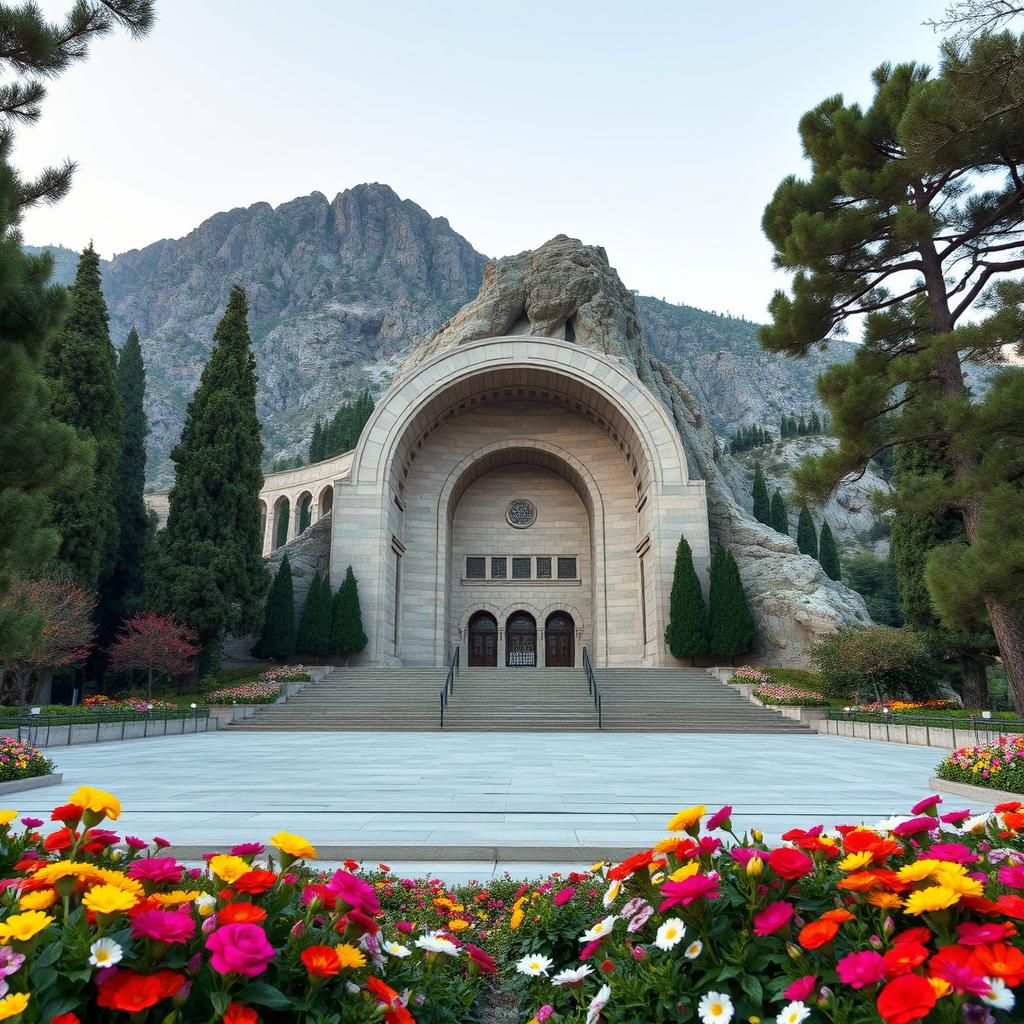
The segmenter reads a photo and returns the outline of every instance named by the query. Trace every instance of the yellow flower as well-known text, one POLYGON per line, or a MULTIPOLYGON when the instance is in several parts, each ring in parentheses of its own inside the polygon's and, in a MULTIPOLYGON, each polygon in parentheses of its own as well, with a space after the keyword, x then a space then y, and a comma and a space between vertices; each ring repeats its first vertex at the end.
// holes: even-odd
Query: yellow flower
POLYGON ((849 854, 840 861, 838 865, 839 869, 845 872, 850 872, 858 870, 868 864, 872 859, 873 853, 869 850, 865 850, 849 854))
POLYGON ((24 910, 46 910, 56 902, 57 896, 56 890, 51 887, 47 887, 25 893, 19 900, 19 909, 24 910))
POLYGON ((447 927, 449 931, 456 932, 464 930, 470 926, 470 922, 457 918, 448 921, 447 927))
POLYGON ((0 810, 0 825, 4 825, 8 824, 16 818, 19 813, 15 810, 0 810))
POLYGON ((764 868, 764 862, 760 857, 754 856, 749 859, 745 867, 745 872, 748 877, 754 879, 758 878, 762 875, 764 868))
POLYGON ((871 891, 867 897, 867 902, 876 907, 886 909, 894 909, 900 907, 902 903, 901 899, 897 894, 893 893, 878 891, 871 891))
POLYGON ((897 873, 901 882, 913 882, 925 880, 931 878, 935 871, 944 863, 935 859, 921 859, 899 869, 897 873))
POLYGON ((92 865, 68 861, 58 861, 40 868, 31 876, 36 880, 50 884, 67 877, 74 877, 80 880, 87 880, 96 877, 96 868, 92 865))
POLYGON ((697 805, 697 806, 686 808, 677 813, 669 822, 667 826, 668 831, 675 832, 683 831, 688 829, 699 822, 705 813, 705 805, 697 805))
POLYGON ((38 910, 30 910, 23 913, 10 916, 0 923, 0 942, 5 944, 13 940, 22 941, 27 941, 31 939, 54 921, 53 917, 38 910))
POLYGON ((338 957, 341 968, 359 968, 365 966, 366 962, 366 958, 363 952, 351 944, 345 943, 335 946, 335 951, 338 957))
POLYGON ((179 890, 166 893, 155 893, 150 898, 155 902, 162 906, 176 906, 182 904, 191 902, 201 895, 200 891, 196 890, 187 891, 179 890))
POLYGON ((221 880, 230 885, 250 870, 250 865, 240 857, 227 854, 217 854, 210 859, 209 866, 211 873, 221 880))
POLYGON ((111 869, 97 867, 94 871, 94 877, 100 882, 110 885, 139 897, 144 894, 144 888, 138 880, 129 877, 122 872, 111 869))
POLYGON ((293 858, 316 859, 317 855, 315 848, 303 837, 285 832, 280 832, 271 837, 270 842, 283 853, 293 858))
POLYGON ((691 877, 699 872, 700 866, 699 862, 691 861, 677 869, 669 875, 669 881, 674 882, 679 882, 691 877))
POLYGON ((88 786, 81 786, 70 796, 68 803, 78 806, 99 816, 99 820, 105 817, 115 821, 121 814, 121 806, 119 800, 110 793, 88 786))
POLYGON ((127 911, 136 905, 140 901, 136 895, 111 884, 101 884, 92 887, 83 898, 82 903, 88 909, 98 914, 115 914, 127 911))
POLYGON ((0 1020, 5 1020, 16 1016, 21 1013, 27 1008, 30 998, 28 993, 14 992, 0 999, 0 1020))
POLYGON ((597 873, 602 872, 606 865, 604 861, 598 861, 593 864, 589 869, 589 873, 597 873))
POLYGON ((936 885, 909 894, 904 903, 905 914, 916 915, 943 910, 957 903, 960 898, 960 894, 947 887, 936 885))
POLYGON ((927 979, 937 998, 942 998, 946 996, 950 993, 952 988, 949 982, 944 979, 937 977, 930 977, 927 979))
POLYGON ((946 887, 961 896, 980 897, 984 895, 984 888, 982 883, 976 879, 967 876, 962 866, 949 864, 944 866, 935 872, 934 878, 938 885, 946 887), (947 870, 947 868, 956 868, 961 870, 947 870))
POLYGON ((658 841, 653 848, 657 853, 673 852, 681 841, 678 837, 672 836, 658 841))
POLYGON ((526 898, 519 898, 513 906, 513 911, 510 918, 510 930, 517 930, 521 925, 525 917, 525 913, 523 910, 523 904, 526 898))

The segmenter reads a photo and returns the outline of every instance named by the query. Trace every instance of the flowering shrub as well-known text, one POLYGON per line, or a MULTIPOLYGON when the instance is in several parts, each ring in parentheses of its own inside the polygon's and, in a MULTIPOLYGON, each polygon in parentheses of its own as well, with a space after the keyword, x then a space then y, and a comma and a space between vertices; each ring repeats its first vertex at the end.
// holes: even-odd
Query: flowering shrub
POLYGON ((828 706, 830 702, 820 694, 813 691, 781 683, 770 682, 754 691, 754 696, 764 704, 784 705, 812 707, 828 706))
POLYGON ((206 694, 205 699, 209 704, 259 704, 272 703, 281 697, 281 687, 273 683, 254 682, 230 687, 214 691, 206 694))
POLYGON ((53 773, 54 763, 43 755, 41 751, 26 741, 10 736, 2 736, 0 740, 0 782, 44 776, 53 773))
POLYGON ((760 686, 765 685, 772 682, 771 676, 759 669, 749 666, 743 666, 736 669, 732 678, 732 682, 752 684, 760 686))
POLYGON ((1000 736, 998 740, 975 746, 964 746, 954 751, 937 766, 936 775, 943 779, 1024 794, 1024 735, 1000 736))
POLYGON ((926 643, 920 635, 907 628, 897 629, 884 625, 862 628, 845 628, 821 638, 813 645, 810 653, 811 659, 821 671, 824 694, 843 698, 863 692, 873 693, 879 701, 891 696, 927 697, 933 690, 934 666, 926 643))
POLYGON ((277 683, 307 681, 311 678, 301 665, 297 666, 282 666, 266 670, 259 674, 259 680, 264 683, 277 683))
POLYGON ((910 701, 896 700, 876 701, 850 706, 849 711, 857 713, 882 713, 886 711, 893 713, 917 713, 922 711, 941 710, 958 710, 961 706, 954 701, 934 699, 935 700, 910 701))
MULTIPOLYGON (((94 710, 102 710, 114 712, 125 712, 146 713, 152 710, 179 710, 177 705, 156 699, 150 700, 134 697, 127 697, 114 700, 106 695, 98 694, 85 698, 82 702, 81 707, 94 710)), ((64 707, 57 710, 65 712, 73 712, 74 708, 64 707)))

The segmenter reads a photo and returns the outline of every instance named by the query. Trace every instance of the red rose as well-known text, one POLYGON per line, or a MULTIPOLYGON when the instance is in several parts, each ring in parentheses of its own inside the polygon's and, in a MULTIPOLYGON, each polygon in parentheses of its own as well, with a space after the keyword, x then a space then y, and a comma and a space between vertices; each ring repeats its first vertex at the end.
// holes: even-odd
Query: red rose
POLYGON ((770 852, 768 859, 768 866, 780 877, 787 880, 794 880, 812 873, 814 865, 811 858, 799 850, 786 847, 782 847, 770 852))
POLYGON ((910 973, 896 978, 885 985, 877 998, 876 1005, 879 1014, 887 1024, 909 1024, 913 1021, 926 1017, 937 1001, 935 992, 928 980, 919 975, 910 973))

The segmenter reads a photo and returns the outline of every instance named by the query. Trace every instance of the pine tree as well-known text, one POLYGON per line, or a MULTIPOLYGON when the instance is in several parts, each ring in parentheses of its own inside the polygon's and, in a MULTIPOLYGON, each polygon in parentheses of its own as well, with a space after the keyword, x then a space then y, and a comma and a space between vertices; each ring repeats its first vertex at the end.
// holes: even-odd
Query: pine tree
POLYGON ((294 593, 288 554, 284 554, 271 586, 267 598, 261 635, 254 649, 254 654, 261 658, 286 661, 296 654, 296 639, 294 619, 294 593))
POLYGON ((161 608, 196 629, 202 647, 200 672, 217 663, 220 640, 229 633, 245 634, 258 628, 269 575, 263 561, 258 497, 263 481, 261 462, 263 451, 255 403, 256 389, 255 362, 250 346, 245 292, 236 285, 231 290, 226 311, 214 334, 214 347, 188 407, 180 441, 170 455, 175 465, 175 482, 169 496, 169 517, 162 538, 160 598, 161 608))
POLYGON ((809 428, 809 432, 814 435, 819 435, 822 431, 821 421, 818 413, 816 410, 812 412, 809 428))
POLYGON ((750 651, 756 637, 756 626, 745 595, 735 559, 725 547, 717 547, 712 554, 710 578, 709 617, 710 649, 715 655, 732 659, 750 651))
POLYGON ((122 417, 115 352, 109 336, 107 307, 101 289, 99 257, 91 245, 81 254, 74 284, 69 288, 70 306, 67 318, 51 344, 45 368, 51 389, 51 410, 56 417, 73 428, 93 447, 95 455, 93 484, 85 494, 63 497, 54 503, 51 519, 62 537, 57 559, 73 578, 91 590, 112 571, 118 543, 118 525, 115 503, 122 437, 122 417))
POLYGON ((309 461, 314 463, 323 460, 323 425, 320 417, 318 416, 315 423, 309 450, 309 461))
POLYGON ((819 560, 827 576, 833 580, 840 581, 842 577, 840 562, 837 548, 833 534, 827 522, 823 520, 819 540, 819 560))
POLYGON ((665 640, 673 656, 679 659, 696 657, 708 652, 707 616, 700 584, 693 563, 691 548, 685 538, 681 538, 678 544, 670 599, 669 620, 665 635, 665 640))
POLYGON ((807 424, 803 415, 801 415, 799 419, 796 432, 798 436, 806 436, 808 432, 807 424))
POLYGON ((789 527, 787 510, 780 490, 777 488, 772 496, 771 505, 771 524, 776 531, 788 536, 789 527))
POLYGON ((765 479, 760 464, 756 463, 752 492, 753 498, 753 515, 760 522, 767 525, 772 525, 770 500, 765 479))
POLYGON ((347 569, 345 578, 334 597, 332 610, 331 651, 346 657, 364 650, 368 641, 362 623, 356 578, 350 565, 347 569))
POLYGON ((813 519, 806 504, 802 504, 799 516, 797 535, 797 545, 800 552, 817 559, 818 555, 818 541, 813 519))
POLYGON ((329 582, 318 570, 311 583, 302 615, 297 641, 297 652, 321 659, 330 653, 332 615, 332 596, 329 582))

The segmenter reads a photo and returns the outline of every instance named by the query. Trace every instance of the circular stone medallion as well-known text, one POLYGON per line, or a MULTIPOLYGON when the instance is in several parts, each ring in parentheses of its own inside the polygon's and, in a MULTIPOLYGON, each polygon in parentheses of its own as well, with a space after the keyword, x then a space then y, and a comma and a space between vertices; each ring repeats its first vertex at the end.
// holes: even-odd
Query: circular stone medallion
POLYGON ((531 527, 536 521, 536 510, 532 503, 525 499, 516 499, 509 504, 506 510, 506 520, 513 528, 522 529, 531 527))

